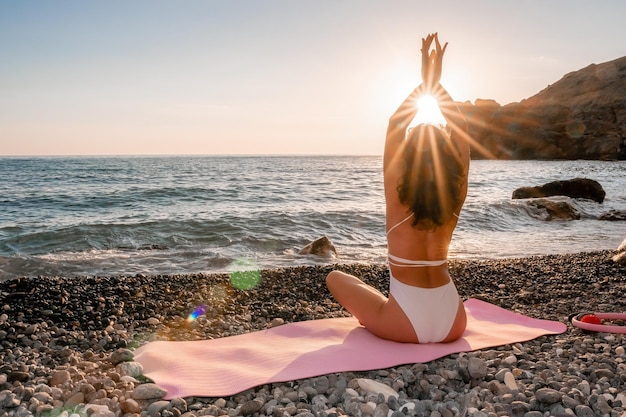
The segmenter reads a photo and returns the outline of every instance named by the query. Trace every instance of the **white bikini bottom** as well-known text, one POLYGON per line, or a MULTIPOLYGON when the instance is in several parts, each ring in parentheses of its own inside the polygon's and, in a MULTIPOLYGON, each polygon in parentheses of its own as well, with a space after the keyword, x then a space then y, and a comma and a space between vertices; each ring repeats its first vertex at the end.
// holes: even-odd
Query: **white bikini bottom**
POLYGON ((425 288, 408 285, 397 280, 390 271, 390 288, 389 292, 394 298, 410 321, 414 329, 420 343, 440 342, 447 337, 454 323, 459 306, 459 296, 456 288, 452 280, 442 286, 434 288, 425 288))

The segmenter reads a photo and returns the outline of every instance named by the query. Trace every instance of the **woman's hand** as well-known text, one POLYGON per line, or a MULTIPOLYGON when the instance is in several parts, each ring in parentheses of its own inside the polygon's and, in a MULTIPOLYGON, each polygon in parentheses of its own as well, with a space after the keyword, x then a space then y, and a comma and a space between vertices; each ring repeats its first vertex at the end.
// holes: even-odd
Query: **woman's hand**
POLYGON ((422 79, 428 91, 432 91, 440 82, 442 71, 442 64, 443 56, 448 45, 447 41, 442 48, 438 38, 438 33, 430 34, 425 38, 422 38, 422 46, 421 50, 422 56, 422 79), (433 40, 435 41, 435 49, 430 51, 433 40))
POLYGON ((422 38, 422 46, 421 50, 422 58, 422 66, 421 70, 422 74, 422 81, 425 82, 430 78, 431 67, 430 50, 432 42, 434 38, 434 34, 429 34, 426 38, 422 38))

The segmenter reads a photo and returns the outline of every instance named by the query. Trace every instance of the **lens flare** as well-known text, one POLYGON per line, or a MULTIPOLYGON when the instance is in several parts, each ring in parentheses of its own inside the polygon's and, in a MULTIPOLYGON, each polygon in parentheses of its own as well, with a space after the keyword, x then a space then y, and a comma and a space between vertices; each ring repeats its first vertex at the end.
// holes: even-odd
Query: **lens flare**
POLYGON ((416 101, 417 113, 411 125, 415 126, 421 124, 431 124, 439 127, 441 126, 445 126, 447 122, 440 109, 437 99, 430 95, 423 95, 416 101))
POLYGON ((195 320, 201 315, 205 313, 207 309, 206 305, 203 304, 199 306, 187 317, 186 322, 190 323, 195 320))
POLYGON ((261 275, 257 265, 253 260, 245 258, 238 258, 231 264, 230 281, 232 286, 237 289, 242 290, 249 290, 255 288, 260 282, 261 275))

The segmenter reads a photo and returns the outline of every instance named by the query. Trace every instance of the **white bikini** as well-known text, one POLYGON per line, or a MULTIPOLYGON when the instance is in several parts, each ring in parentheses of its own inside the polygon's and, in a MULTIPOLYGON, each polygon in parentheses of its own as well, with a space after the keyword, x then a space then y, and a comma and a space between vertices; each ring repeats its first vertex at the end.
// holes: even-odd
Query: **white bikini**
MULTIPOLYGON (((390 287, 389 291, 412 324, 420 343, 440 342, 446 338, 450 331, 456 318, 459 302, 459 296, 456 288, 452 280, 441 286, 434 288, 427 288, 412 286, 398 281, 391 272, 391 266, 402 267, 415 267, 438 266, 445 264, 448 260, 411 260, 398 257, 388 253, 388 258, 390 281, 390 287)), ((387 235, 396 228, 411 218, 413 213, 411 214, 388 230, 387 235)))

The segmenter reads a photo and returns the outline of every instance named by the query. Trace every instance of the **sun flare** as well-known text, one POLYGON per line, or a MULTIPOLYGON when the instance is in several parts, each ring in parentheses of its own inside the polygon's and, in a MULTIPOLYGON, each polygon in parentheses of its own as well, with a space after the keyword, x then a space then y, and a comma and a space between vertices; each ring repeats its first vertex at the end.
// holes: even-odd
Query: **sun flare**
POLYGON ((432 95, 423 95, 416 101, 417 113, 411 125, 426 124, 432 124, 436 126, 445 126, 447 123, 439 107, 437 100, 432 95))

